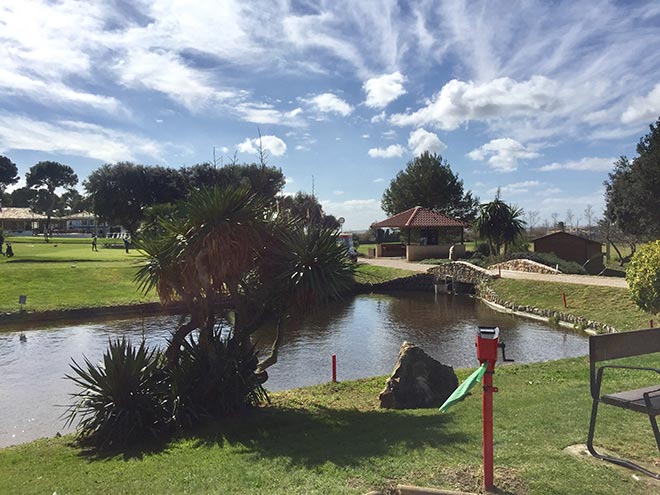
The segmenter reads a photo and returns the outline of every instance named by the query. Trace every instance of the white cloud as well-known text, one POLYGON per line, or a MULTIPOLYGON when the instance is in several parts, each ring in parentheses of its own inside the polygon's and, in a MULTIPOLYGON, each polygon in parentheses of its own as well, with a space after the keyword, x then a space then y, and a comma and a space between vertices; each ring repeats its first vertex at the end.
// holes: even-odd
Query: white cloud
POLYGON ((343 201, 323 200, 320 201, 324 211, 337 217, 344 217, 346 221, 343 226, 343 230, 367 230, 372 223, 386 218, 385 214, 381 209, 379 199, 353 199, 343 201))
POLYGON ((163 145, 155 141, 135 135, 80 121, 60 121, 53 123, 38 121, 17 115, 0 114, 0 150, 29 150, 76 155, 109 162, 128 160, 137 160, 141 157, 148 157, 160 160, 166 155, 163 145))
POLYGON ((123 85, 133 88, 146 88, 165 94, 171 99, 193 112, 199 112, 206 108, 209 104, 225 102, 238 97, 243 93, 233 90, 224 89, 217 89, 213 81, 201 71, 189 68, 177 55, 171 52, 161 52, 133 49, 121 60, 116 63, 113 67, 123 85))
POLYGON ((375 183, 380 183, 385 181, 385 179, 383 178, 377 178, 372 181, 375 183))
POLYGON ((383 138, 388 139, 394 139, 397 137, 397 133, 395 130, 391 129, 386 131, 385 131, 381 134, 383 138))
POLYGON ((397 144, 395 145, 391 145, 386 148, 373 148, 369 149, 368 153, 370 157, 375 158, 384 158, 401 157, 405 150, 401 145, 397 144))
POLYGON ((370 120, 371 123, 380 123, 385 121, 386 119, 386 115, 384 111, 383 111, 378 114, 372 117, 370 120))
POLYGON ((406 93, 403 84, 407 79, 398 71, 391 74, 386 74, 369 79, 363 84, 363 88, 367 95, 365 105, 371 108, 382 109, 402 95, 406 93))
POLYGON ((286 177, 285 178, 285 184, 287 185, 295 183, 295 182, 294 178, 288 176, 286 177))
POLYGON ((362 134, 361 138, 362 137, 364 139, 369 139, 370 137, 370 135, 368 134, 362 134))
POLYGON ((579 160, 574 160, 561 163, 556 162, 540 167, 539 170, 544 172, 558 170, 594 171, 609 171, 613 169, 613 165, 617 158, 586 157, 579 160))
POLYGON ((261 124, 270 124, 283 125, 291 127, 303 127, 307 124, 301 119, 302 109, 298 107, 288 112, 276 109, 273 105, 265 103, 251 102, 237 104, 233 109, 243 120, 254 123, 261 124))
POLYGON ((240 152, 252 154, 258 154, 260 143, 263 149, 263 150, 268 152, 274 156, 282 156, 286 153, 287 147, 286 143, 277 136, 269 135, 259 137, 253 139, 247 138, 241 143, 237 145, 237 150, 240 152))
POLYGON ((353 110, 353 107, 345 101, 332 93, 323 93, 308 99, 303 100, 318 112, 325 113, 335 113, 345 117, 351 114, 353 110))
POLYGON ((518 161, 524 159, 531 159, 540 156, 539 153, 526 147, 516 140, 508 138, 495 139, 468 153, 468 157, 474 160, 482 161, 488 158, 488 164, 495 170, 501 172, 511 172, 517 170, 518 161))
POLYGON ((345 193, 345 191, 341 190, 334 190, 333 193, 335 195, 344 195, 345 193))
POLYGON ((535 188, 539 187, 543 183, 533 180, 528 181, 523 181, 509 184, 488 190, 487 193, 489 195, 493 195, 497 192, 498 188, 502 194, 502 195, 528 193, 531 188, 535 188))
POLYGON ((531 116, 541 112, 549 112, 556 108, 560 103, 558 83, 543 76, 534 76, 526 81, 518 82, 508 77, 498 78, 482 84, 452 80, 445 84, 441 90, 429 100, 426 106, 410 114, 394 114, 389 118, 392 123, 399 126, 415 126, 428 125, 445 130, 454 130, 463 123, 472 120, 487 120, 501 117, 504 118, 516 116, 531 116))
POLYGON ((657 84, 645 97, 635 97, 630 105, 626 109, 621 116, 621 121, 625 124, 645 122, 648 123, 655 121, 660 113, 660 84, 657 84))
POLYGON ((448 147, 439 139, 439 137, 434 133, 429 132, 422 128, 420 128, 410 133, 408 145, 414 156, 420 156, 425 150, 433 153, 439 153, 448 147))

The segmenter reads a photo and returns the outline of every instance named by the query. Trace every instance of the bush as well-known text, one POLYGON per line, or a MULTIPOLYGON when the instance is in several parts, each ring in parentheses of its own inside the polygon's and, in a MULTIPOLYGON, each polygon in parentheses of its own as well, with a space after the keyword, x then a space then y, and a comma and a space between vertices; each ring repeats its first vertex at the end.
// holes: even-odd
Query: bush
POLYGON ((587 273, 583 266, 575 262, 563 260, 553 253, 529 252, 517 252, 509 255, 506 259, 528 259, 548 266, 554 268, 558 266, 560 271, 567 274, 574 274, 585 275, 587 273))
POLYGON ((202 342, 192 336, 184 342, 178 364, 167 372, 171 388, 170 400, 172 417, 178 427, 187 428, 232 414, 250 407, 255 407, 268 399, 267 394, 258 380, 255 372, 258 362, 255 347, 223 335, 221 329, 215 329, 208 342, 202 342))
POLYGON ((148 349, 143 341, 137 349, 126 339, 111 341, 100 365, 93 365, 86 357, 84 366, 79 365, 74 361, 70 366, 75 374, 65 376, 83 389, 74 395, 75 402, 69 406, 65 414, 67 426, 72 424, 76 418, 80 418, 77 430, 79 439, 90 443, 100 450, 119 449, 148 438, 159 439, 168 428, 168 420, 167 401, 168 387, 161 370, 162 358, 160 352, 148 349))
POLYGON ((475 255, 478 254, 483 255, 481 256, 486 257, 490 255, 490 248, 488 244, 483 242, 478 244, 475 251, 475 255))
POLYGON ((630 289, 631 299, 643 310, 653 313, 660 313, 660 240, 656 240, 639 248, 632 257, 626 272, 626 280, 630 289))

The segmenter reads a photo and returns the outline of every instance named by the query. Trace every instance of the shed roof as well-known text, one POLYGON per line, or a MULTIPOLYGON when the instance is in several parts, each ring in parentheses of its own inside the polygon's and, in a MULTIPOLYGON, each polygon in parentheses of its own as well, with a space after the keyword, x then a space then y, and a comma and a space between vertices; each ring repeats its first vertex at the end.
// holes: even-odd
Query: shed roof
POLYGON ((0 220, 45 220, 47 217, 44 215, 32 212, 29 208, 5 207, 0 207, 0 220))
POLYGON ((569 236, 583 241, 587 243, 596 244, 602 246, 603 243, 585 237, 570 233, 561 231, 557 231, 559 232, 555 232, 541 236, 532 240, 533 243, 539 240, 554 237, 558 237, 569 236))
POLYGON ((467 223, 437 212, 431 209, 416 206, 380 222, 372 223, 371 228, 428 228, 451 227, 469 227, 467 223))
POLYGON ((96 215, 93 213, 85 211, 81 212, 80 212, 60 217, 59 219, 64 220, 76 220, 95 219, 96 215))

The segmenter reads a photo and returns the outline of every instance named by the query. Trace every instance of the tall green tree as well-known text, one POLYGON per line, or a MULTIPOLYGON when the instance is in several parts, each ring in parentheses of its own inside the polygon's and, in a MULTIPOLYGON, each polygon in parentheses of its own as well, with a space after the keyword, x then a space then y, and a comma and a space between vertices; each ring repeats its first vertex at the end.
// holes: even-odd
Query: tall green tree
POLYGON ((321 226, 331 229, 338 229, 340 225, 336 217, 326 214, 323 210, 322 206, 314 196, 299 190, 294 196, 284 196, 279 199, 279 204, 280 208, 284 213, 292 218, 297 218, 309 225, 321 226))
POLYGON ((18 171, 16 164, 11 161, 8 157, 0 155, 0 197, 4 194, 6 187, 17 182, 19 180, 18 171))
POLYGON ((650 132, 640 139, 636 149, 638 156, 631 160, 624 156, 620 157, 614 164, 614 169, 604 183, 606 189, 605 194, 606 204, 605 217, 622 232, 630 236, 636 241, 632 245, 633 249, 638 242, 660 238, 660 117, 655 123, 649 126, 650 132))
POLYGON ((400 171, 392 181, 384 193, 381 202, 382 209, 390 216, 416 206, 427 207, 448 215, 468 221, 472 221, 475 217, 478 205, 478 198, 472 196, 470 191, 464 192, 463 181, 451 169, 449 164, 439 155, 426 151, 419 156, 408 162, 405 170, 400 171))
POLYGON ((481 238, 486 239, 489 245, 491 254, 499 254, 502 246, 504 246, 504 254, 507 254, 509 246, 514 243, 516 239, 524 235, 525 231, 524 210, 508 204, 501 200, 499 191, 498 189, 495 199, 488 203, 480 205, 479 210, 479 214, 475 222, 475 229, 481 238))
POLYGON ((36 164, 30 168, 26 175, 26 185, 37 193, 39 201, 33 203, 33 208, 47 216, 45 227, 45 233, 44 237, 48 242, 48 234, 50 230, 50 224, 51 218, 59 200, 57 190, 63 188, 68 190, 73 188, 78 182, 78 178, 74 171, 70 166, 51 161, 43 161, 36 164))

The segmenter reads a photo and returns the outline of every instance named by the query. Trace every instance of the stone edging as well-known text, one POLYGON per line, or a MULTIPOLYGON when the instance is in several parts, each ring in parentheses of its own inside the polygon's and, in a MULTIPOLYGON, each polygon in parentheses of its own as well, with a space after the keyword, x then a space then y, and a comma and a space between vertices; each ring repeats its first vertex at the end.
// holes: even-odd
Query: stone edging
POLYGON ((551 274, 559 274, 563 273, 559 270, 532 260, 526 259, 514 259, 492 265, 488 268, 492 270, 499 269, 532 273, 551 274))
POLYGON ((551 319, 556 319, 560 325, 573 328, 580 328, 588 334, 611 333, 618 333, 617 329, 611 326, 568 313, 529 306, 518 305, 502 299, 498 296, 492 288, 484 284, 478 285, 478 297, 486 304, 490 307, 499 311, 528 317, 539 320, 548 321, 551 319))

